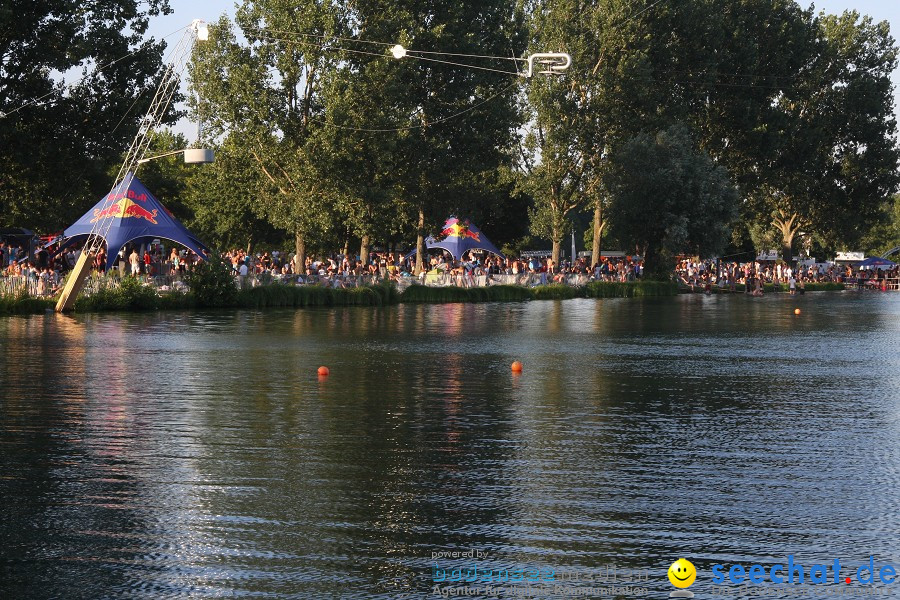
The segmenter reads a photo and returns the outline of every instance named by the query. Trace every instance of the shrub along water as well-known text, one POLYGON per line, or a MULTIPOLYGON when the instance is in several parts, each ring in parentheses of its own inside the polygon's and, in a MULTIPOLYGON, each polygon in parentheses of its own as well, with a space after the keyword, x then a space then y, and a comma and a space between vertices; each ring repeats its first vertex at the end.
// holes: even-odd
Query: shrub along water
POLYGON ((34 298, 28 295, 26 291, 21 290, 13 294, 0 295, 0 314, 32 314, 44 312, 49 309, 53 309, 55 305, 55 301, 51 299, 34 298))
POLYGON ((382 295, 372 287, 366 287, 342 289, 335 289, 316 286, 293 286, 277 284, 241 290, 237 295, 235 306, 254 309, 282 307, 289 308, 296 308, 314 306, 379 306, 384 303, 382 295))
POLYGON ((235 302, 238 291, 235 285, 231 268, 218 254, 213 254, 209 260, 200 262, 196 265, 193 270, 186 274, 185 280, 195 299, 197 305, 205 307, 221 307, 232 306, 235 302))
MULTIPOLYGON (((804 292, 833 291, 841 291, 847 289, 844 283, 834 282, 812 282, 805 283, 804 292)), ((789 284, 778 284, 766 283, 764 286, 764 293, 789 293, 789 284)), ((702 286, 694 286, 693 290, 687 286, 680 289, 685 293, 701 293, 705 291, 702 286)), ((712 286, 710 291, 713 293, 732 293, 727 288, 721 289, 716 286, 712 286)), ((735 293, 745 293, 747 287, 743 284, 735 284, 735 293)))
POLYGON ((585 285, 585 296, 591 298, 617 298, 673 296, 678 294, 678 287, 676 283, 671 281, 663 281, 645 280, 647 281, 623 282, 595 282, 585 285))
POLYGON ((77 298, 75 305, 75 312, 126 311, 141 311, 158 310, 160 306, 160 296, 153 287, 146 285, 135 277, 127 276, 121 279, 118 286, 103 286, 90 295, 82 295, 77 298))
POLYGON ((594 282, 581 287, 576 287, 557 284, 538 286, 531 288, 507 285, 501 285, 482 288, 432 287, 412 285, 400 295, 400 301, 405 303, 418 302, 432 303, 540 300, 586 298, 640 297, 657 296, 673 296, 678 294, 678 286, 673 282, 639 281, 635 282, 594 282))

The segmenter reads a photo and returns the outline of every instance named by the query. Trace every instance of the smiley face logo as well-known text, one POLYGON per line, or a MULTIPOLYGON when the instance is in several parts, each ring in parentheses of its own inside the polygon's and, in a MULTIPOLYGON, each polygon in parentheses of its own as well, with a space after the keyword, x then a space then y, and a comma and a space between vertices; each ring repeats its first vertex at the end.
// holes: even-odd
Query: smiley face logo
POLYGON ((668 578, 673 585, 678 588, 686 588, 692 585, 695 581, 697 572, 693 564, 684 558, 680 558, 671 565, 668 570, 668 578))

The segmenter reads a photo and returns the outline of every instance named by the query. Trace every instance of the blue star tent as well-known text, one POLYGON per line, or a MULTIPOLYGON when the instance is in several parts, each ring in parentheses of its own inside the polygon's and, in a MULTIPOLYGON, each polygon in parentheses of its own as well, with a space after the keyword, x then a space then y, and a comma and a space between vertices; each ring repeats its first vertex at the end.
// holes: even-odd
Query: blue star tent
POLYGON ((477 226, 467 220, 463 221, 451 216, 444 224, 439 239, 431 236, 425 239, 427 249, 437 248, 445 250, 451 253, 455 260, 460 260, 464 253, 473 249, 481 249, 500 256, 504 255, 484 235, 477 226))
POLYGON ((73 244, 85 242, 93 228, 100 231, 107 244, 107 269, 112 267, 121 248, 129 242, 147 243, 154 239, 165 239, 182 245, 193 251, 201 258, 205 259, 210 250, 166 210, 133 173, 128 173, 122 183, 104 197, 96 205, 65 231, 57 241, 61 241, 58 252, 73 244))
POLYGON ((896 263, 884 258, 876 257, 868 257, 856 266, 861 268, 889 270, 896 266, 896 263))

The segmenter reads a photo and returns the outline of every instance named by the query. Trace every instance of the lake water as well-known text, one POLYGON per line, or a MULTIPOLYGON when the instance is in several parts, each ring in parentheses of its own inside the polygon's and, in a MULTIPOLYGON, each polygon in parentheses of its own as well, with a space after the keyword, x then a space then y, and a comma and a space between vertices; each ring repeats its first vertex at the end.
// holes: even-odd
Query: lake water
MULTIPOLYGON (((489 573, 555 574, 555 588, 530 597, 570 597, 604 581, 642 588, 641 598, 665 598, 673 588, 664 574, 676 557, 687 557, 699 571, 692 593, 711 599, 713 565, 795 563, 848 565, 841 579, 874 556, 875 566, 900 562, 900 294, 843 292, 754 298, 698 295, 664 299, 541 301, 520 304, 436 305, 287 311, 0 317, 0 507, 0 597, 45 598, 427 598, 463 567, 489 573), (521 376, 509 372, 513 359, 525 364, 521 376), (317 377, 319 365, 330 367, 330 377, 317 377)), ((889 597, 900 597, 900 582, 886 588, 889 597)))

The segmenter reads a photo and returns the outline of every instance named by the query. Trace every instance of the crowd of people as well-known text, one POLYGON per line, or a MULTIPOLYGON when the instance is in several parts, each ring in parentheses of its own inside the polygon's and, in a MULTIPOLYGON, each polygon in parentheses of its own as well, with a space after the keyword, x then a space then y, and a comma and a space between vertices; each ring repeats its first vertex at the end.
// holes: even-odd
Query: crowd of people
POLYGON ((297 269, 294 263, 294 256, 276 251, 253 255, 241 250, 233 250, 224 254, 241 286, 246 286, 248 282, 277 280, 295 283, 308 283, 342 287, 352 287, 384 281, 428 283, 471 287, 496 283, 540 284, 557 283, 583 284, 589 281, 630 281, 640 277, 641 262, 630 258, 606 258, 593 268, 582 258, 574 262, 564 261, 557 265, 549 258, 509 258, 488 254, 465 253, 460 261, 445 253, 429 256, 424 270, 415 275, 416 256, 390 252, 372 252, 364 261, 358 256, 335 254, 307 257, 303 268, 297 269))
MULTIPOLYGON (((231 267, 236 285, 242 288, 274 282, 322 285, 332 287, 353 287, 387 281, 468 287, 505 283, 531 286, 555 283, 583 285, 592 281, 632 281, 642 278, 642 263, 638 256, 604 257, 594 266, 585 258, 557 263, 545 256, 502 257, 486 253, 466 253, 459 261, 446 252, 426 256, 426 268, 417 275, 415 255, 395 252, 372 252, 365 258, 343 254, 308 255, 302 268, 296 268, 293 254, 276 250, 254 253, 234 248, 222 256, 231 267)), ((792 293, 803 293, 807 282, 830 281, 881 287, 898 278, 898 270, 856 270, 852 266, 827 263, 788 265, 781 262, 720 262, 685 259, 676 264, 675 277, 684 285, 711 293, 714 287, 735 292, 739 284, 746 293, 761 295, 766 283, 784 283, 792 293)), ((49 296, 57 293, 64 275, 76 264, 80 251, 72 247, 57 253, 39 246, 30 254, 25 246, 0 241, 1 291, 7 293, 19 287, 36 296, 49 296)), ((201 258, 189 250, 154 244, 139 246, 125 246, 112 264, 115 271, 140 277, 163 288, 178 287, 180 281, 201 258)), ((105 272, 108 260, 104 250, 93 259, 92 268, 98 272, 105 272)))
POLYGON ((746 293, 758 296, 763 295, 766 283, 787 285, 790 293, 804 293, 806 283, 836 282, 868 288, 893 289, 900 274, 897 266, 887 270, 855 268, 853 264, 798 262, 795 267, 780 261, 727 262, 699 261, 692 259, 682 259, 676 266, 675 275, 684 285, 710 292, 714 287, 734 292, 740 284, 746 293))

